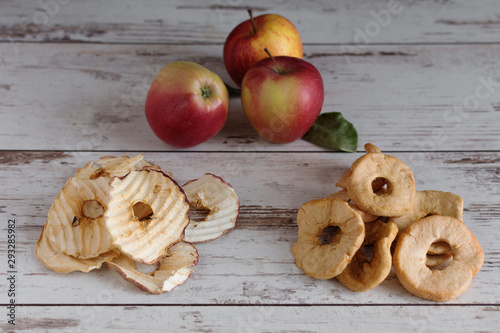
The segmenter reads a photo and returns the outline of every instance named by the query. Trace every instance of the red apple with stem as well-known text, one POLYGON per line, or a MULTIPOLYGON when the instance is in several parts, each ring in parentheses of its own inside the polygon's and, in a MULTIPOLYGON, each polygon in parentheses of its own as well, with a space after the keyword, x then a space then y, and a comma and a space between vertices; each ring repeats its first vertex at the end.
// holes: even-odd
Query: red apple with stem
POLYGON ((200 65, 193 62, 177 61, 167 65, 158 73, 151 86, 146 99, 145 110, 147 120, 154 133, 163 141, 175 147, 184 148, 195 146, 215 136, 222 128, 226 122, 229 103, 228 91, 224 83, 219 76, 200 65))
POLYGON ((267 54, 263 51, 266 46, 275 56, 285 55, 299 58, 303 58, 303 48, 300 36, 294 25, 288 20, 280 15, 272 14, 266 14, 258 16, 254 18, 251 10, 249 10, 250 19, 241 23, 233 29, 226 39, 223 52, 224 60, 226 68, 230 76, 237 85, 240 86, 246 71, 257 62, 267 57, 267 54))
POLYGON ((250 68, 245 75, 242 84, 241 95, 242 107, 252 126, 261 137, 268 141, 278 143, 287 143, 292 142, 302 137, 314 123, 321 111, 324 99, 324 90, 322 77, 317 69, 311 64, 299 58, 284 56, 273 57, 269 51, 265 49, 269 57, 260 61, 250 68))

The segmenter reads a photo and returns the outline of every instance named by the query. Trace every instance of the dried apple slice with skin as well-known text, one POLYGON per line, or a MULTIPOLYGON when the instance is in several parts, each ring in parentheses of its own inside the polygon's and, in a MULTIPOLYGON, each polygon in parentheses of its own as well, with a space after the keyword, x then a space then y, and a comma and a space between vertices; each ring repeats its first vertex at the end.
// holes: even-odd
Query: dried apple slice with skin
POLYGON ((102 253, 107 252, 115 247, 103 221, 103 215, 109 201, 110 182, 112 177, 123 176, 133 170, 140 170, 144 168, 159 169, 159 167, 144 160, 140 154, 130 158, 126 156, 118 157, 106 157, 99 159, 96 163, 90 162, 76 172, 74 176, 70 178, 54 201, 48 213, 47 225, 50 230, 49 236, 52 244, 56 244, 63 253, 79 258, 86 259, 97 257, 102 253))
POLYGON ((124 277, 124 279, 134 284, 141 290, 155 294, 159 294, 170 291, 177 286, 185 282, 192 272, 191 268, 197 264, 198 260, 198 253, 196 249, 192 244, 185 242, 180 242, 169 248, 166 256, 159 260, 158 268, 153 273, 145 273, 138 271, 133 260, 125 255, 120 255, 119 257, 108 263, 110 269, 114 270, 124 277))
POLYGON ((51 244, 48 236, 46 226, 44 226, 40 237, 36 245, 36 255, 41 262, 47 267, 52 270, 61 273, 68 273, 74 271, 88 272, 94 269, 100 268, 103 263, 110 261, 119 255, 119 251, 113 250, 101 254, 96 257, 88 259, 79 259, 65 254, 57 248, 57 245, 51 244))
POLYGON ((298 268, 302 269, 308 276, 319 279, 330 279, 336 276, 342 272, 363 243, 365 235, 365 225, 358 213, 352 210, 346 202, 335 198, 324 198, 310 201, 302 205, 297 214, 298 238, 291 248, 298 268), (318 237, 322 234, 323 230, 330 226, 335 226, 340 228, 340 236, 334 236, 329 244, 322 244, 318 237))
POLYGON ((189 204, 183 191, 175 181, 162 172, 154 170, 146 170, 138 171, 134 170, 124 177, 116 177, 111 182, 110 200, 104 216, 105 223, 115 245, 125 254, 137 261, 147 264, 153 264, 166 254, 168 248, 182 239, 184 235, 184 230, 189 222, 189 204), (135 215, 134 208, 138 203, 142 203, 150 207, 153 213, 148 219, 141 219, 135 215))
POLYGON ((187 197, 192 209, 205 209, 210 211, 203 221, 197 221, 191 220, 185 231, 185 236, 184 240, 192 243, 205 242, 215 239, 232 230, 235 226, 239 213, 239 199, 231 185, 226 182, 221 178, 212 174, 207 173, 198 179, 188 182, 182 187, 187 197))

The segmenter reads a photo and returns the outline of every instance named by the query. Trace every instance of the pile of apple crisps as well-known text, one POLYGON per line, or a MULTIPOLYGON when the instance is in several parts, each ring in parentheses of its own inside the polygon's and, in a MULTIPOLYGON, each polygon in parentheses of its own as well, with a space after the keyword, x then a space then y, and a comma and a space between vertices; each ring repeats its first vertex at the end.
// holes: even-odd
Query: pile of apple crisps
POLYGON ((192 243, 205 242, 218 238, 234 228, 239 212, 239 200, 234 189, 220 177, 208 173, 180 187, 170 174, 163 172, 160 167, 148 162, 140 154, 133 157, 104 157, 95 162, 89 162, 67 181, 50 208, 47 219, 36 246, 36 255, 45 266, 57 272, 64 273, 75 271, 87 272, 101 267, 104 263, 142 290, 155 294, 169 291, 181 284, 192 274, 192 269, 198 262, 198 252, 192 243), (152 273, 144 273, 136 268, 136 262, 147 265, 158 265, 152 273), (201 210, 207 212, 202 220, 190 218, 190 212, 201 210))
POLYGON ((410 293, 425 299, 441 302, 453 300, 466 290, 484 262, 484 253, 476 238, 463 222, 463 199, 453 193, 437 191, 417 191, 413 173, 407 165, 393 156, 382 154, 378 148, 368 142, 365 146, 366 154, 355 161, 348 171, 344 173, 337 184, 342 190, 325 198, 307 202, 299 209, 297 217, 298 239, 292 248, 297 266, 312 278, 325 279, 337 278, 348 289, 361 292, 374 288, 386 279, 393 267, 400 282, 410 293), (323 244, 319 239, 325 228, 333 226, 338 229, 329 242, 323 244), (363 250, 366 245, 373 245, 372 259, 368 260, 363 250))

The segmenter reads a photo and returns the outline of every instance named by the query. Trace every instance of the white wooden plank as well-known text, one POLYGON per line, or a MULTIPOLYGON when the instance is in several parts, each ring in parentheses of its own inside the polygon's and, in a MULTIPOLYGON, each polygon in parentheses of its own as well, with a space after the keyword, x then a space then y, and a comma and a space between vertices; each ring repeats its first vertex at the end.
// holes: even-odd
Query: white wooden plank
MULTIPOLYGON (((219 74, 225 81, 230 82, 222 60, 222 47, 218 45, 196 46, 174 45, 96 45, 74 44, 21 44, 16 55, 8 44, 0 44, 0 149, 99 150, 130 150, 157 151, 176 150, 157 139, 150 129, 144 116, 144 102, 149 86, 157 72, 167 63, 177 60, 189 60, 197 62, 219 74)), ((500 132, 496 130, 500 121, 500 73, 497 65, 500 60, 500 45, 394 46, 378 46, 359 51, 344 52, 341 46, 315 46, 305 48, 306 59, 318 67, 323 76, 326 96, 323 112, 339 111, 357 127, 360 147, 369 140, 386 150, 425 151, 460 150, 497 150, 500 145, 500 132)), ((189 150, 202 151, 319 151, 324 150, 302 140, 286 145, 271 144, 258 138, 246 119, 238 98, 232 98, 230 105, 230 114, 225 127, 216 137, 189 150)))
POLYGON ((223 43, 230 31, 239 23, 249 18, 245 9, 253 7, 256 15, 267 13, 277 13, 289 18, 297 27, 304 43, 401 43, 498 42, 500 7, 496 0, 469 1, 465 0, 447 1, 383 1, 344 0, 332 2, 324 1, 255 1, 248 3, 240 0, 188 1, 168 1, 152 0, 137 2, 132 0, 92 1, 49 0, 27 1, 3 0, 0 16, 0 38, 5 41, 61 41, 159 43, 185 42, 200 43, 223 43))
MULTIPOLYGON (((497 331, 500 321, 499 306, 375 306, 310 306, 306 307, 296 306, 286 307, 270 306, 101 306, 29 307, 17 307, 16 331, 80 332, 97 331, 115 332, 164 331, 167 326, 170 332, 235 332, 239 333, 264 332, 310 332, 331 331, 333 326, 336 332, 399 332, 403 331, 424 332, 456 331, 461 332, 490 332, 497 331)), ((14 327, 3 322, 0 326, 5 333, 14 327)))
MULTIPOLYGON (((200 255, 200 261, 191 278, 171 293, 159 296, 145 294, 106 269, 88 273, 58 274, 45 268, 35 257, 34 248, 51 203, 67 178, 86 161, 108 154, 92 153, 27 153, 3 152, 0 167, 0 181, 4 194, 0 200, 0 208, 4 222, 0 231, 0 262, 6 262, 6 220, 15 217, 17 225, 18 266, 17 303, 22 304, 239 304, 255 303, 278 304, 435 304, 410 295, 399 283, 394 273, 379 287, 365 293, 353 293, 335 281, 316 280, 306 276, 295 266, 291 248, 297 237, 295 218, 296 211, 304 202, 325 196, 335 191, 334 183, 359 154, 305 153, 147 153, 145 158, 172 172, 180 184, 209 171, 223 177, 235 187, 243 206, 237 228, 229 234, 213 242, 197 245, 200 255)), ((418 190, 433 189, 453 192, 463 197, 465 204, 464 221, 478 239, 486 255, 484 266, 465 293, 447 304, 479 304, 498 305, 499 293, 500 255, 498 248, 500 237, 497 221, 500 215, 500 199, 498 169, 499 153, 394 153, 414 170, 418 190)), ((8 303, 5 279, 0 279, 0 304, 8 303)))

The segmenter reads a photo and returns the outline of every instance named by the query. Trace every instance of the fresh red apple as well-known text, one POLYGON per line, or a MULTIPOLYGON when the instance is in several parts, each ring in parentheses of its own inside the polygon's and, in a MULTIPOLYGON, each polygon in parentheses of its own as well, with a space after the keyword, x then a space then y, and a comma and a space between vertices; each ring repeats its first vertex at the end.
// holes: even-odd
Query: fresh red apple
POLYGON ((251 10, 249 9, 250 19, 241 23, 233 29, 226 39, 224 46, 223 55, 226 68, 230 76, 237 85, 241 86, 242 81, 245 74, 248 69, 257 62, 267 57, 264 48, 268 48, 271 53, 275 56, 285 55, 299 58, 303 58, 303 50, 301 38, 295 26, 288 20, 280 15, 272 14, 266 14, 253 18, 251 10))
POLYGON ((145 110, 147 120, 154 133, 162 140, 170 145, 181 148, 188 148, 199 144, 215 136, 222 128, 226 122, 229 103, 228 91, 224 83, 218 75, 200 65, 193 62, 177 61, 167 65, 158 73, 150 88, 146 99, 145 110))
POLYGON ((277 143, 290 143, 300 138, 311 128, 321 111, 324 99, 324 90, 322 77, 317 69, 311 64, 299 58, 284 56, 272 57, 272 56, 260 61, 249 69, 245 75, 242 83, 241 96, 242 106, 246 115, 255 131, 265 140, 277 143))

